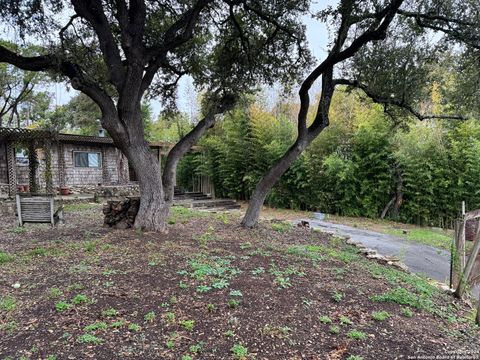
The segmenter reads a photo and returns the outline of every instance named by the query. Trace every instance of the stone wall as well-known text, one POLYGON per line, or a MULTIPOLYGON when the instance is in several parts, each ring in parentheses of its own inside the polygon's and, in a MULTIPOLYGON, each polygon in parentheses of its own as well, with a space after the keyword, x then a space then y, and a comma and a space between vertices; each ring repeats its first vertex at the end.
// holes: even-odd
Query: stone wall
POLYGON ((4 197, 8 197, 9 195, 9 185, 5 183, 5 184, 0 183, 0 198, 4 197))
POLYGON ((139 191, 139 187, 137 183, 130 183, 132 184, 120 185, 104 186, 98 187, 94 193, 96 199, 101 198, 122 198, 139 196, 140 192, 139 191))

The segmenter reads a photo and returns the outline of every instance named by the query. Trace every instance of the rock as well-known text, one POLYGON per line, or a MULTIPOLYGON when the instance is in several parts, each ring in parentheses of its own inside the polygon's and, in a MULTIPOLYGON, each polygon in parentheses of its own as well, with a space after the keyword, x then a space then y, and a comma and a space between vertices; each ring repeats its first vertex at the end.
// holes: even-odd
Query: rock
POLYGON ((114 201, 112 200, 107 202, 107 204, 103 206, 104 220, 104 226, 113 227, 119 229, 126 229, 132 227, 139 209, 140 202, 140 198, 127 198, 126 200, 114 201))

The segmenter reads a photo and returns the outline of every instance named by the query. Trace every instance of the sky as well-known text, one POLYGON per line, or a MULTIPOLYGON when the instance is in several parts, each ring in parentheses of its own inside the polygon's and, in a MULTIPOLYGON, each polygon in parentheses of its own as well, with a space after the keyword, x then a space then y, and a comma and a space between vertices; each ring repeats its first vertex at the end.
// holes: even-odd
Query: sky
MULTIPOLYGON (((328 42, 328 32, 325 24, 312 18, 311 16, 304 16, 303 21, 306 26, 307 34, 307 38, 311 52, 317 60, 322 59, 326 53, 328 42)), ((180 110, 190 114, 192 110, 191 100, 193 96, 186 96, 187 93, 193 91, 192 79, 188 77, 184 77, 180 82, 178 93, 177 105, 180 110)), ((45 90, 49 91, 52 95, 53 99, 52 103, 55 105, 62 105, 67 103, 78 92, 61 83, 49 85, 45 90)), ((337 0, 313 0, 310 10, 312 14, 317 12, 331 5, 337 4, 337 0)), ((154 119, 156 118, 161 110, 161 104, 157 101, 151 101, 154 119)), ((7 38, 13 37, 11 33, 7 34, 7 38)))

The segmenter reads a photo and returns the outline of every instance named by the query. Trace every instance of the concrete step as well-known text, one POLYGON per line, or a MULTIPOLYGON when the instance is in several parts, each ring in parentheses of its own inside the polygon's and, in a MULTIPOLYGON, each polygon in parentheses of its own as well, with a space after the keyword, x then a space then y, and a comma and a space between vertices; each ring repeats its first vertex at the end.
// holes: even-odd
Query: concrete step
POLYGON ((211 199, 213 200, 208 200, 196 201, 192 203, 192 207, 197 208, 202 207, 206 208, 221 207, 236 205, 236 201, 229 199, 211 199))

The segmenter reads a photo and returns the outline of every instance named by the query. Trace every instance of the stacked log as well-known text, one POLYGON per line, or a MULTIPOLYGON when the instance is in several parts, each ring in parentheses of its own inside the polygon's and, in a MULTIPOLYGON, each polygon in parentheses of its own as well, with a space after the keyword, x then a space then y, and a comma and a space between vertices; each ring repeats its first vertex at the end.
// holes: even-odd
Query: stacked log
POLYGON ((105 204, 103 208, 104 220, 104 226, 112 227, 119 229, 125 229, 133 227, 140 203, 140 199, 137 197, 130 197, 123 200, 110 200, 105 204))

